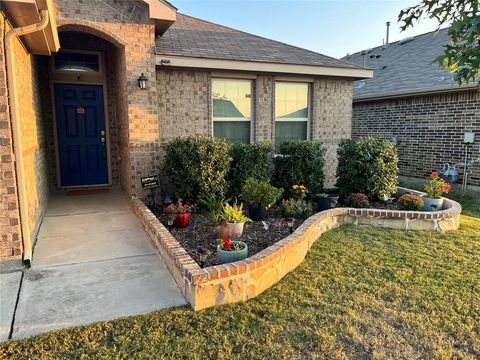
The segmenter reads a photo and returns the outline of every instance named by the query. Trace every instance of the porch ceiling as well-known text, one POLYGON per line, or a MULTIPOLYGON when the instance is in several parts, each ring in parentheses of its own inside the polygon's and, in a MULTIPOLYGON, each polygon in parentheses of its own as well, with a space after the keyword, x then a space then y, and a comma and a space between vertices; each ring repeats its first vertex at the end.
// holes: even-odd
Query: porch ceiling
POLYGON ((52 0, 2 0, 2 9, 13 27, 20 27, 32 24, 40 20, 40 10, 47 10, 49 14, 49 23, 44 30, 22 36, 22 38, 29 52, 36 55, 48 55, 59 50, 60 46, 58 36, 52 0))

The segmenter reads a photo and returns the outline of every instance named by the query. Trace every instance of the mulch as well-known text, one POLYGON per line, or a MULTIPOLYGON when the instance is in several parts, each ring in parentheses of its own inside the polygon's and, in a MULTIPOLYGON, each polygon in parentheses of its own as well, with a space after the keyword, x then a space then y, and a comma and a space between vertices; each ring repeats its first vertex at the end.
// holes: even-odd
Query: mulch
MULTIPOLYGON (((218 234, 221 228, 219 224, 215 227, 207 213, 194 213, 191 218, 190 225, 186 228, 175 228, 169 229, 174 238, 178 241, 192 258, 200 265, 200 253, 203 249, 208 249, 210 253, 204 266, 205 267, 217 265, 216 247, 219 238, 218 234)), ((249 257, 261 251, 289 235, 290 231, 285 220, 281 215, 279 208, 272 208, 269 212, 269 217, 265 221, 266 225, 271 224, 275 224, 274 229, 271 228, 266 230, 263 222, 253 222, 245 223, 243 235, 239 240, 245 242, 248 246, 248 255, 249 257)), ((166 228, 168 228, 167 215, 163 213, 162 207, 156 206, 148 206, 166 228)), ((371 203, 371 207, 379 209, 400 210, 396 201, 395 201, 391 203, 377 202, 371 203)), ((293 229, 297 228, 303 223, 304 219, 296 219, 293 229)))
MULTIPOLYGON (((205 267, 217 265, 216 247, 219 237, 217 234, 220 225, 214 226, 208 214, 198 213, 194 213, 191 218, 190 225, 186 228, 172 228, 170 231, 173 236, 184 248, 191 257, 200 265, 200 252, 203 247, 211 251, 207 259, 205 267)), ((271 210, 265 224, 275 224, 266 231, 265 226, 262 222, 253 222, 245 223, 243 234, 239 240, 245 242, 248 246, 248 255, 249 257, 261 251, 289 235, 290 231, 285 220, 277 210, 271 210)), ((157 216, 164 226, 168 228, 167 217, 160 208, 151 208, 152 212, 157 216)), ((295 229, 303 223, 304 219, 296 219, 293 229, 295 229)))

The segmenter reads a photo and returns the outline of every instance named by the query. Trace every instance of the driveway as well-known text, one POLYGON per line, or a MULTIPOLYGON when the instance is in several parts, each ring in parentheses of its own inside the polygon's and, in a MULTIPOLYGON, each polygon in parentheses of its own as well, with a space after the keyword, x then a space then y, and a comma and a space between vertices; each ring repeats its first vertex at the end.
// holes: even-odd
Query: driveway
POLYGON ((127 200, 119 189, 111 189, 109 193, 69 196, 64 193, 55 194, 51 199, 39 231, 33 255, 32 267, 24 271, 7 270, 0 275, 2 287, 1 302, 0 340, 4 340, 10 332, 13 338, 22 338, 46 331, 103 320, 108 320, 123 316, 146 313, 163 308, 186 304, 170 273, 130 208, 127 200))

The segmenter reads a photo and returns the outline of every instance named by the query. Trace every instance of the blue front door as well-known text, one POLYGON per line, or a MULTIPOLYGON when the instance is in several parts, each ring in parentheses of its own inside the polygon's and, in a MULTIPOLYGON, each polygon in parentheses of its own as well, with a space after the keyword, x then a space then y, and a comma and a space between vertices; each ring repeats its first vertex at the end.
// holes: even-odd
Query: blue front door
POLYGON ((62 186, 96 185, 108 183, 108 173, 104 106, 103 91, 102 86, 90 85, 54 84, 58 148, 60 171, 60 181, 62 186))

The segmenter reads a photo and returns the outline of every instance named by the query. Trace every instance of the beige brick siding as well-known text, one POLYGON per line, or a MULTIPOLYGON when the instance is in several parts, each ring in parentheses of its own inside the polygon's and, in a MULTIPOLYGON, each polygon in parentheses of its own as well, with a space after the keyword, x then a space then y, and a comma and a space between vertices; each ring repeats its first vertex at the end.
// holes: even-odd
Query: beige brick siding
MULTIPOLYGON (((157 73, 157 81, 160 131, 161 143, 163 144, 177 137, 199 134, 211 135, 211 102, 210 97, 211 75, 209 71, 188 71, 158 68, 157 73)), ((350 138, 351 134, 352 98, 352 81, 320 78, 314 80, 312 87, 311 138, 323 142, 327 150, 325 172, 326 176, 325 187, 334 187, 337 162, 336 157, 336 150, 341 139, 350 138)), ((270 75, 257 75, 254 84, 254 118, 253 122, 254 132, 254 141, 259 142, 272 141, 274 137, 274 101, 275 77, 270 75)))
MULTIPOLYGON (((463 162, 465 149, 463 144, 464 132, 476 132, 475 144, 469 145, 469 157, 480 159, 480 91, 464 91, 433 95, 412 97, 379 101, 361 102, 353 103, 353 137, 372 136, 391 139, 395 136, 399 137, 397 146, 399 157, 399 164, 401 175, 415 177, 427 177, 432 171, 440 168, 443 162, 454 163, 463 162)), ((469 184, 480 187, 480 164, 471 168, 471 173, 469 177, 469 184)), ((463 175, 463 167, 460 167, 460 180, 463 175)))
POLYGON ((275 83, 274 76, 268 76, 258 75, 255 81, 254 88, 254 120, 253 124, 254 128, 254 138, 255 142, 273 142, 273 133, 274 103, 274 93, 275 83))
POLYGON ((162 68, 158 68, 157 73, 157 82, 160 131, 161 143, 163 144, 179 136, 198 135, 211 135, 212 129, 211 118, 210 91, 210 84, 211 82, 210 73, 201 71, 184 71, 166 70, 162 68))
POLYGON ((336 153, 339 143, 342 139, 351 138, 352 100, 353 82, 346 80, 320 79, 316 79, 313 84, 312 118, 311 131, 311 135, 312 139, 321 141, 327 149, 325 168, 325 187, 334 187, 336 180, 337 157, 336 153))
POLYGON ((0 258, 12 257, 16 257, 21 255, 22 248, 20 222, 15 174, 15 168, 12 143, 13 144, 8 108, 7 95, 7 78, 5 65, 4 44, 4 35, 7 29, 3 14, 0 13, 0 258))

